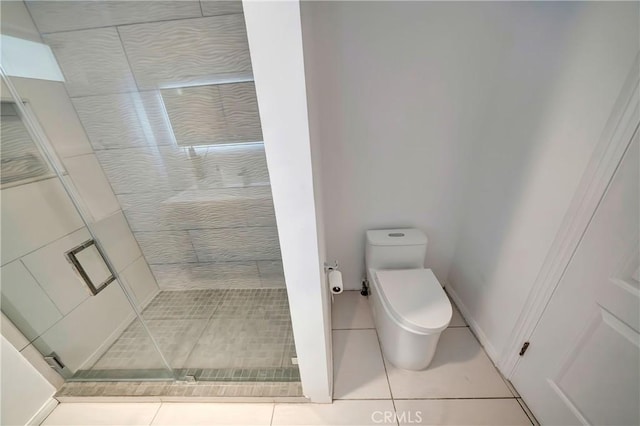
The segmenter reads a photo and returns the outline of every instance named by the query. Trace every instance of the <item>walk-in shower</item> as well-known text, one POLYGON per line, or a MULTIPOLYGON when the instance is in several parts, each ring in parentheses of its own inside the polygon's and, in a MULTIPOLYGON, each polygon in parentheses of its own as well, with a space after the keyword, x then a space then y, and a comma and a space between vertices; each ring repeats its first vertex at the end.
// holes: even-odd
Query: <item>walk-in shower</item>
POLYGON ((2 116, 2 313, 26 337, 24 347, 36 348, 67 382, 134 381, 200 381, 258 383, 299 383, 299 375, 255 89, 241 1, 29 1, 2 2, 2 48, 31 56, 26 65, 3 57, 2 116))

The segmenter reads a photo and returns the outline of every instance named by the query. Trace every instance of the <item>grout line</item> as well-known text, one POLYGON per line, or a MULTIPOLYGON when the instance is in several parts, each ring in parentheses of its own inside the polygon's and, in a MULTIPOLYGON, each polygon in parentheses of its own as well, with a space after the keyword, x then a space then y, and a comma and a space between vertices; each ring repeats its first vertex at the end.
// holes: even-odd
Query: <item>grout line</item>
POLYGON ((392 399, 398 401, 419 401, 426 400, 424 401, 439 400, 507 400, 520 399, 522 398, 508 397, 481 397, 472 396, 468 397, 422 397, 410 398, 406 397, 388 398, 334 398, 335 401, 375 401, 388 400, 392 399))
POLYGON ((214 314, 222 304, 227 294, 227 289, 221 289, 223 290, 222 294, 216 304, 214 308, 209 316, 206 320, 206 323, 202 330, 188 354, 185 358, 183 365, 187 365, 190 357, 204 334, 206 330, 208 330, 210 324, 214 314))
POLYGON ((270 423, 268 424, 273 425, 273 421, 275 410, 276 403, 274 401, 272 408, 272 410, 270 422, 270 423))
POLYGON ((66 315, 60 310, 59 306, 55 303, 53 299, 51 299, 51 295, 45 289, 40 282, 34 275, 30 268, 24 263, 23 257, 21 257, 17 260, 27 273, 34 281, 40 290, 46 297, 53 306, 56 311, 60 316, 60 319, 55 322, 54 324, 58 322, 63 319, 66 315))
POLYGON ((496 369, 500 375, 501 378, 510 392, 515 398, 519 398, 520 396, 519 394, 511 382, 496 368, 496 369))
MULTIPOLYGON (((81 307, 88 298, 93 297, 89 295, 79 303, 75 306, 68 312, 42 332, 31 341, 29 342, 37 349, 35 345, 35 341, 41 338, 50 330, 61 321, 68 316, 77 309, 81 307)), ((134 307, 130 307, 133 311, 134 317, 132 321, 125 328, 129 327, 134 320, 138 319, 137 315, 135 315, 135 311, 134 307)), ((119 285, 118 287, 124 294, 124 290, 119 285)), ((83 229, 88 230, 86 226, 79 229, 79 230, 83 229)), ((67 235, 68 236, 74 232, 79 231, 77 230, 67 235)), ((21 261, 22 257, 16 260, 21 261)), ((119 276, 120 272, 115 272, 119 276)), ((117 278, 116 281, 120 281, 117 278)), ((55 242, 59 240, 53 241, 55 242)), ((131 304, 128 305, 131 306, 131 304)), ((60 237, 63 238, 65 237, 60 237)), ((34 250, 35 251, 38 249, 34 250)))
MULTIPOLYGON (((167 231, 176 232, 181 232, 205 230, 220 229, 234 229, 257 228, 275 228, 278 226, 272 225, 256 225, 254 226, 244 225, 238 226, 207 227, 197 228, 173 229, 144 230, 131 231, 134 233, 151 233, 167 231)), ((257 260, 253 259, 243 261, 239 260, 233 261, 217 261, 177 262, 173 262, 173 264, 194 263, 204 263, 227 262, 238 262, 265 261, 281 261, 281 259, 259 259, 257 260)), ((126 195, 147 194, 147 192, 138 192, 136 193, 125 193, 126 195)), ((162 265, 167 264, 172 264, 172 262, 163 262, 159 263, 151 263, 154 264, 158 264, 162 265)), ((174 192, 180 192, 179 190, 174 192)), ((118 194, 121 195, 125 195, 125 194, 118 194)))
POLYGON ((155 413, 150 422, 149 425, 152 425, 160 410, 163 404, 163 402, 160 402, 158 408, 155 413))
POLYGON ((357 330, 375 330, 375 327, 364 327, 362 328, 333 328, 332 331, 340 331, 357 330))
POLYGON ((534 425, 539 424, 539 423, 531 411, 522 398, 516 398, 516 400, 527 417, 533 426, 534 425))
POLYGON ((118 37, 123 54, 127 63, 129 74, 138 94, 140 91, 140 86, 137 79, 132 65, 124 43, 118 26, 113 26, 113 30, 114 29, 118 37))
MULTIPOLYGON (((29 255, 32 254, 41 249, 52 245, 62 239, 68 237, 77 232, 87 228, 83 225, 54 240, 36 248, 26 253, 8 261, 0 265, 0 267, 4 267, 10 263, 20 260, 29 255)), ((59 181, 58 176, 53 177, 49 178, 43 180, 55 179, 59 181)), ((27 185, 29 184, 24 184, 27 185)))
MULTIPOLYGON (((133 90, 124 88, 113 89, 109 92, 97 92, 89 94, 80 94, 68 97, 72 100, 76 99, 104 97, 118 95, 132 95, 150 93, 159 93, 163 90, 175 89, 180 87, 166 87, 158 85, 158 87, 137 89, 133 90)), ((217 74, 211 79, 202 81, 210 81, 208 82, 200 83, 198 82, 185 87, 218 86, 227 84, 250 83, 254 83, 253 75, 244 77, 237 77, 237 79, 231 79, 231 76, 227 79, 223 79, 222 74, 217 74), (222 79, 221 81, 214 80, 216 77, 222 79)), ((245 142, 227 142, 230 144, 255 144, 264 143, 264 141, 249 141, 245 142)), ((177 146, 172 142, 164 144, 157 144, 157 146, 177 146)), ((97 151, 102 150, 117 149, 119 148, 103 148, 93 149, 97 151)), ((178 145, 178 147, 189 147, 182 145, 178 145)), ((214 146, 220 144, 213 144, 214 146)), ((228 72, 223 75, 229 74, 228 72)))
POLYGON ((382 350, 380 339, 378 334, 377 329, 374 328, 376 336, 377 342, 378 340, 379 352, 383 365, 384 371, 390 394, 392 404, 395 415, 395 421, 397 426, 399 426, 399 422, 392 389, 390 383, 387 368, 382 350))
POLYGON ((233 13, 224 13, 226 14, 199 16, 195 15, 190 17, 177 18, 173 17, 151 21, 145 21, 106 25, 96 26, 84 28, 73 29, 45 32, 40 32, 41 35, 51 35, 91 30, 112 28, 132 26, 167 22, 191 20, 195 19, 212 18, 223 16, 238 15, 243 15, 243 12, 235 12, 233 13))
POLYGON ((434 397, 412 398, 395 398, 398 400, 507 400, 518 399, 514 397, 492 397, 472 396, 469 397, 434 397))
MULTIPOLYGON (((333 398, 333 401, 382 401, 391 400, 394 398, 386 397, 371 397, 369 398, 333 398)), ((402 398, 398 398, 399 401, 402 398)))

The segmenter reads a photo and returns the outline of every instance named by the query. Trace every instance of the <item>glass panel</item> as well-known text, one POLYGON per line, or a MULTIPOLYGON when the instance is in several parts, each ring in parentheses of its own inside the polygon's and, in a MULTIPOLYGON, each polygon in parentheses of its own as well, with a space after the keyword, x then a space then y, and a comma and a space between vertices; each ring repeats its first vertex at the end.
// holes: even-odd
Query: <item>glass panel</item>
POLYGON ((2 161, 0 171, 2 187, 6 187, 9 184, 20 184, 40 178, 50 177, 54 175, 31 138, 16 110, 13 102, 1 102, 0 127, 2 161))
POLYGON ((83 368, 76 370, 74 375, 68 381, 113 381, 122 380, 129 381, 133 380, 140 381, 174 380, 174 372, 166 367, 159 353, 146 328, 140 319, 136 318, 125 327, 118 329, 116 338, 109 341, 110 345, 102 349, 98 354, 99 356, 92 359, 93 363, 87 363, 83 368))
POLYGON ((102 226, 97 222, 88 225, 77 209, 64 183, 73 183, 66 173, 59 178, 54 173, 54 167, 47 159, 47 142, 38 140, 39 126, 30 115, 30 105, 15 104, 7 85, 2 87, 2 129, 14 129, 8 142, 3 133, 3 185, 1 192, 2 264, 1 310, 43 355, 50 358, 55 369, 67 379, 91 380, 138 379, 149 378, 151 373, 155 379, 173 379, 173 373, 167 366, 137 317, 128 296, 117 282, 104 288, 97 294, 92 293, 79 273, 68 260, 66 253, 74 250, 87 275, 96 283, 110 282, 112 273, 93 243, 92 234, 94 225, 102 226), (118 352, 117 337, 135 329, 137 345, 146 349, 143 366, 128 363, 122 359, 115 360, 113 354, 118 352), (107 354, 112 359, 108 362, 104 361, 107 354))
MULTIPOLYGON (((52 54, 40 62, 53 61, 51 75, 64 75, 60 81, 12 76, 11 80, 37 116, 67 172, 64 180, 75 188, 84 216, 95 231, 94 236, 109 258, 124 293, 143 320, 116 329, 91 366, 75 372, 75 379, 140 377, 163 377, 152 349, 155 344, 177 377, 192 376, 200 380, 249 381, 299 381, 299 377, 272 198, 241 2, 186 1, 70 2, 17 2, 34 25, 30 29, 2 26, 11 36, 24 38, 29 31, 34 41, 42 40, 52 54), (152 337, 146 343, 144 330, 152 337)), ((113 293, 111 284, 96 296, 113 293)), ((88 240, 78 236, 76 245, 88 240)))

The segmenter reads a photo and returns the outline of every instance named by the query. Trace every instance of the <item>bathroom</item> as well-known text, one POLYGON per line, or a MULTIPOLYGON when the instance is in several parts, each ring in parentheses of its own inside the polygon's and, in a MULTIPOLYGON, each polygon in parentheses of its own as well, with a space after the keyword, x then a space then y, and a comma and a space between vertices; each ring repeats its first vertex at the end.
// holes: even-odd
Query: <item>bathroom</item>
MULTIPOLYGON (((572 258, 610 181, 636 155, 638 3, 256 2, 27 2, 2 2, 3 121, 23 123, 39 176, 8 183, 2 187, 3 424, 126 424, 126 413, 142 424, 381 424, 424 424, 480 424, 637 423, 637 412, 619 401, 637 401, 637 366, 637 350, 613 340, 635 373, 619 376, 623 366, 603 372, 614 384, 605 391, 571 395, 571 408, 540 396, 547 393, 534 378, 543 337, 535 338, 557 300, 572 258), (372 295, 363 297, 367 230, 419 229, 427 238, 425 262, 450 301, 451 316, 429 365, 418 372, 392 366, 371 313, 372 295), (62 255, 90 240, 85 260, 96 266, 104 255, 95 290, 112 275, 115 279, 93 295, 85 282, 62 255), (325 267, 337 264, 345 291, 331 296, 325 267), (625 410, 584 402, 609 396, 625 410), (67 293, 49 292, 48 278, 70 276, 58 283, 67 293), (19 270, 23 281, 13 294, 9 278, 19 270), (117 310, 95 302, 106 297, 116 300, 117 310), (58 260, 48 265, 47 248, 59 251, 58 260), (38 322, 24 321, 30 305, 38 322), (214 135, 233 126, 233 138, 214 135), (57 222, 44 220, 47 214, 62 218, 57 222)), ((638 330, 632 305, 621 315, 608 308, 631 343, 638 330)), ((638 289, 637 256, 621 267, 627 289, 638 289)), ((567 367, 557 395, 574 391, 573 372, 567 367)), ((573 305, 562 321, 589 315, 573 305)), ((603 376, 596 374, 577 383, 602 383, 603 376)), ((637 219, 636 209, 622 212, 637 219)))

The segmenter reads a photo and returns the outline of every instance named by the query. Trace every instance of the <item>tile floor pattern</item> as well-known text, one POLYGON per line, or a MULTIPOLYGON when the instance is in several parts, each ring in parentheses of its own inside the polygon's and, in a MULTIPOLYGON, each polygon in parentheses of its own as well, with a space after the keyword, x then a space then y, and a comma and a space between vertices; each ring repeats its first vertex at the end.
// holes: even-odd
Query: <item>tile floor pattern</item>
POLYGON ((334 364, 334 404, 288 403, 157 403, 101 404, 62 403, 45 421, 45 425, 101 424, 184 425, 400 425, 426 424, 435 425, 529 425, 537 423, 515 391, 501 376, 492 364, 456 309, 450 327, 443 333, 434 361, 428 369, 420 372, 401 371, 389 364, 382 355, 366 298, 360 296, 358 292, 346 292, 337 297, 333 306, 334 364))
MULTIPOLYGON (((151 333, 171 366, 185 374, 195 375, 199 380, 266 381, 299 381, 298 367, 291 362, 296 355, 293 337, 286 289, 249 289, 161 291, 143 312, 143 316, 151 333)), ((90 370, 78 372, 76 379, 96 379, 113 375, 116 370, 119 377, 125 377, 130 370, 132 377, 140 377, 140 370, 158 369, 155 350, 140 321, 135 320, 120 336, 90 370)))

